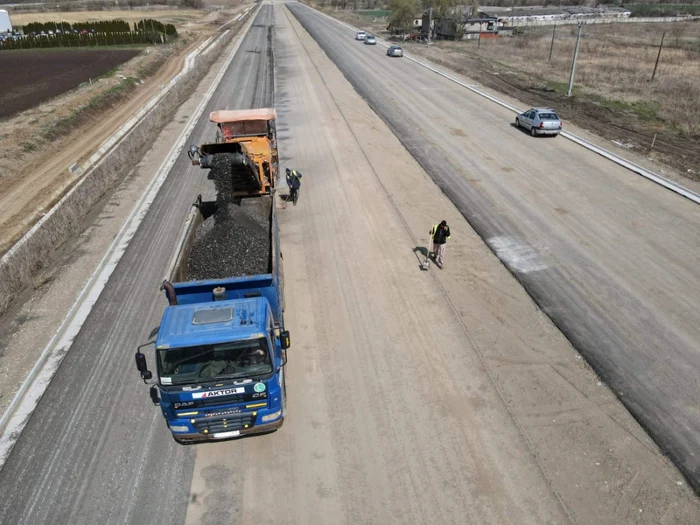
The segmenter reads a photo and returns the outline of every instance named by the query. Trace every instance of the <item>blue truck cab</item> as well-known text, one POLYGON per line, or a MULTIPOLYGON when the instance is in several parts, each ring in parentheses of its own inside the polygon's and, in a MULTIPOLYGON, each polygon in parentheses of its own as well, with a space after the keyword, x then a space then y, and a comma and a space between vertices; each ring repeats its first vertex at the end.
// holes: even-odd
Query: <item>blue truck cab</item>
MULTIPOLYGON (((155 341, 140 346, 136 354, 136 365, 145 383, 153 383, 150 394, 152 401, 160 407, 168 427, 177 442, 183 444, 234 438, 250 434, 272 431, 282 426, 286 413, 286 387, 285 376, 286 352, 290 344, 289 333, 284 330, 282 277, 276 214, 271 195, 242 200, 235 205, 245 209, 245 213, 264 218, 269 227, 266 250, 267 258, 263 263, 265 272, 251 275, 232 275, 208 279, 189 279, 194 251, 202 249, 200 229, 205 221, 214 215, 221 204, 214 201, 203 202, 199 196, 193 207, 170 276, 162 283, 169 304, 164 311, 155 341), (157 378, 148 369, 142 348, 154 345, 157 378)), ((206 231, 215 233, 218 227, 232 228, 239 225, 218 220, 206 231)), ((237 267, 235 261, 219 270, 230 274, 237 267)), ((243 247, 241 256, 249 251, 243 247)))

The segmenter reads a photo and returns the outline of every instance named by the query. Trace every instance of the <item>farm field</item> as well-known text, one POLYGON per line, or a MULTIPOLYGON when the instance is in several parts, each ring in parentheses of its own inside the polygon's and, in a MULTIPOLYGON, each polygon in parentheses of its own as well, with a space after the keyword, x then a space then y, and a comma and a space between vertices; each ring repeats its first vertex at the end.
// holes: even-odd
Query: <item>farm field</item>
POLYGON ((21 50, 4 53, 2 58, 5 74, 0 77, 0 118, 7 117, 39 104, 74 88, 85 82, 103 75, 140 53, 141 49, 126 49, 112 50, 106 49, 84 50, 52 50, 21 50))

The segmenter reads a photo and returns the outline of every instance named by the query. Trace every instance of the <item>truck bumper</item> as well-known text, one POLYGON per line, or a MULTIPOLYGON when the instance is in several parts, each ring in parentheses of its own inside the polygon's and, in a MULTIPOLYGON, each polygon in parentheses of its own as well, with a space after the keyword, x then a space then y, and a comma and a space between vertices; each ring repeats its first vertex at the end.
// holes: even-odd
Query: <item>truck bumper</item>
POLYGON ((172 433, 174 440, 180 444, 186 445, 204 442, 213 442, 239 438, 244 436, 272 432, 282 427, 285 419, 283 415, 281 418, 273 422, 259 425, 246 429, 242 429, 238 431, 226 432, 215 434, 185 433, 172 433))

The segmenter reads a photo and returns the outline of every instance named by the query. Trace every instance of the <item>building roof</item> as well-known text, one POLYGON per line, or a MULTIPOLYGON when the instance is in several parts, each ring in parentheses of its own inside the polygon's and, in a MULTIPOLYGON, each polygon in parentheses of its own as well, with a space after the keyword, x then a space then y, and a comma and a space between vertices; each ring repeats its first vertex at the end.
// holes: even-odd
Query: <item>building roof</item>
POLYGON ((210 113, 210 121, 217 123, 227 123, 243 121, 260 120, 268 121, 276 119, 276 110, 273 108, 266 108, 262 109, 236 110, 225 110, 215 111, 210 113))
POLYGON ((178 348, 219 343, 263 337, 265 333, 267 308, 265 299, 261 297, 242 300, 231 300, 217 301, 212 303, 169 306, 165 310, 156 341, 156 348, 161 349, 178 348))

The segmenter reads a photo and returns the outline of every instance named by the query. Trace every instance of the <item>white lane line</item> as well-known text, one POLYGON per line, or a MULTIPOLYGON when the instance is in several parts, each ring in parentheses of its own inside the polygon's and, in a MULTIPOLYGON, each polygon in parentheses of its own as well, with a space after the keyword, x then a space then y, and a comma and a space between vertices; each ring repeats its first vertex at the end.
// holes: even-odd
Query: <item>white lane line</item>
POLYGON ((210 87, 189 119, 186 126, 161 165, 141 198, 72 306, 59 328, 28 375, 0 420, 0 471, 4 465, 18 439, 76 337, 137 230, 183 148, 188 138, 235 56, 257 13, 253 13, 235 45, 210 87))
MULTIPOLYGON (((616 154, 594 144, 578 136, 562 130, 561 136, 605 158, 688 199, 695 203, 700 205, 700 193, 695 192, 660 175, 644 168, 616 154)), ((404 57, 473 92, 495 103, 516 113, 522 113, 520 109, 504 101, 499 99, 472 85, 467 84, 455 77, 420 60, 404 53, 404 57)), ((310 9, 342 26, 357 32, 359 29, 310 7, 304 6, 310 9)), ((376 42, 385 47, 395 45, 378 38, 376 42)))
POLYGON ((489 247, 494 251, 497 256, 511 271, 521 273, 529 273, 546 269, 547 265, 541 260, 537 252, 529 245, 514 238, 506 236, 491 237, 486 241, 489 247))

